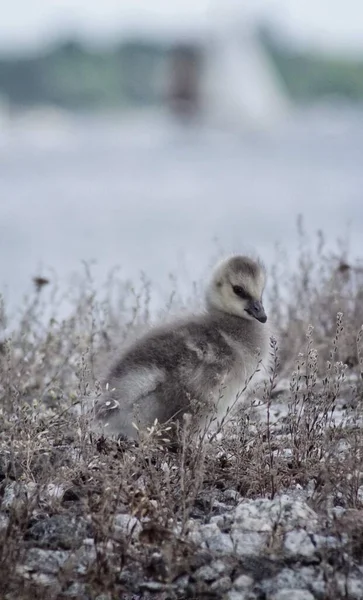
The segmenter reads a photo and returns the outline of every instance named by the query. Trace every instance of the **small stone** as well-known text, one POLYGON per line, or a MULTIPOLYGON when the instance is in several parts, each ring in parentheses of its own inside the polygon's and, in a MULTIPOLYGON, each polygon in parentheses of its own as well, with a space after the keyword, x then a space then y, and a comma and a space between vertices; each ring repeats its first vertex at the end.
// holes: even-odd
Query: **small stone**
POLYGON ((127 587, 129 589, 137 588, 144 575, 142 569, 141 565, 136 565, 136 564, 128 568, 123 568, 120 573, 119 577, 119 581, 122 585, 127 587))
POLYGON ((204 545, 206 547, 212 552, 219 554, 229 554, 234 552, 234 545, 230 535, 219 532, 219 534, 213 535, 205 540, 204 545))
POLYGON ((343 516, 348 512, 347 509, 341 506, 334 506, 329 508, 329 516, 334 519, 334 518, 339 519, 343 516))
POLYGON ((234 590, 230 590, 225 596, 226 600, 257 600, 257 596, 248 591, 244 591, 242 590, 238 591, 234 590))
POLYGON ((188 541, 197 546, 201 545, 203 540, 203 536, 199 526, 198 527, 198 522, 193 519, 190 519, 187 524, 186 530, 187 532, 187 537, 188 541))
POLYGON ((42 500, 54 498, 55 499, 59 499, 63 498, 64 493, 65 489, 64 485, 60 484, 55 484, 51 483, 46 485, 44 489, 40 491, 40 497, 42 500))
POLYGON ((226 502, 235 502, 239 501, 241 497, 239 493, 236 490, 232 489, 228 489, 223 492, 223 497, 226 502))
POLYGON ((0 532, 4 530, 8 527, 10 521, 9 517, 5 514, 0 513, 0 532))
POLYGON ((349 539, 346 534, 341 534, 339 540, 337 537, 330 535, 326 536, 317 534, 314 534, 314 542, 318 550, 319 549, 341 549, 344 545, 348 543, 349 539))
POLYGON ((24 504, 31 498, 33 497, 37 487, 35 483, 31 482, 27 484, 15 482, 11 482, 11 483, 7 485, 4 491, 3 498, 1 504, 1 510, 5 511, 15 507, 15 505, 24 504))
POLYGON ((25 554, 25 561, 15 569, 20 573, 29 572, 43 573, 53 575, 57 575, 62 567, 63 568, 70 556, 70 552, 66 551, 62 551, 46 550, 38 548, 32 548, 25 554))
POLYGON ((220 576, 226 573, 227 567, 227 566, 223 560, 216 560, 212 562, 210 566, 215 572, 218 576, 220 576))
POLYGON ((175 580, 174 581, 175 586, 179 589, 181 589, 183 590, 187 588, 189 584, 189 575, 186 574, 179 577, 175 580))
POLYGON ((243 532, 236 530, 237 531, 232 531, 231 536, 234 546, 235 552, 240 556, 251 556, 260 554, 262 549, 266 546, 268 539, 268 534, 258 533, 253 531, 249 532, 243 532))
POLYGON ((210 524, 216 524, 220 530, 225 530, 230 528, 233 521, 233 517, 232 515, 227 513, 223 513, 223 514, 213 516, 210 520, 210 524))
POLYGON ((64 514, 62 515, 54 515, 41 520, 30 528, 26 535, 27 539, 35 540, 38 546, 45 547, 52 549, 61 549, 66 550, 80 547, 84 539, 90 536, 90 526, 84 518, 80 517, 71 516, 64 514))
POLYGON ((277 523, 286 531, 296 528, 308 527, 313 532, 317 526, 318 521, 316 513, 304 502, 293 500, 286 495, 283 495, 272 500, 263 499, 244 501, 237 506, 235 510, 235 525, 246 531, 269 532, 273 532, 277 523))
POLYGON ((199 528, 199 532, 201 536, 203 541, 204 541, 212 537, 221 533, 219 528, 217 524, 214 522, 205 525, 203 525, 199 528))
POLYGON ((199 568, 194 574, 194 578, 197 579, 205 581, 211 581, 215 580, 218 575, 217 575, 215 571, 211 566, 207 565, 204 566, 199 568))
POLYGON ((201 537, 203 541, 202 546, 207 548, 213 552, 221 554, 228 554, 233 552, 234 548, 232 540, 229 534, 222 533, 216 523, 212 523, 201 526, 200 531, 201 537))
POLYGON ((167 584, 160 582, 153 581, 149 581, 147 582, 143 582, 140 587, 143 589, 153 592, 158 592, 167 591, 173 589, 175 589, 175 585, 167 584))
MULTIPOLYGON (((76 572, 81 575, 85 575, 89 570, 90 566, 97 560, 97 552, 96 547, 92 539, 93 544, 85 543, 90 540, 85 540, 82 545, 75 553, 72 557, 75 567, 76 572)), ((98 550, 102 549, 99 545, 98 550)))
POLYGON ((227 504, 216 499, 214 499, 211 505, 214 510, 220 514, 225 512, 231 509, 227 504))
POLYGON ((308 533, 304 530, 294 530, 287 533, 285 537, 284 544, 285 551, 287 552, 288 556, 298 556, 311 557, 316 553, 316 548, 313 543, 308 533))
POLYGON ((39 586, 48 587, 46 588, 51 588, 53 593, 53 598, 56 593, 61 591, 61 587, 58 579, 54 575, 50 575, 46 573, 38 573, 31 573, 31 580, 39 586))
POLYGON ((254 582, 253 578, 247 575, 241 575, 233 582, 233 586, 236 590, 241 591, 249 590, 252 586, 253 586, 254 582))
POLYGON ((314 600, 314 596, 310 592, 306 590, 286 589, 285 590, 281 590, 277 592, 270 597, 270 600, 314 600))
POLYGON ((355 599, 360 600, 363 598, 363 581, 362 579, 350 578, 348 577, 347 585, 348 593, 349 596, 355 599))
POLYGON ((296 572, 295 570, 289 568, 285 568, 278 572, 275 577, 266 579, 263 580, 260 585, 268 597, 278 590, 295 589, 301 589, 308 588, 310 578, 311 583, 317 575, 313 567, 307 567, 296 572))
POLYGON ((216 593, 221 594, 225 593, 231 589, 232 585, 231 578, 227 576, 219 578, 210 585, 211 590, 216 593))
POLYGON ((130 538, 133 540, 137 540, 142 530, 142 526, 139 520, 135 517, 131 516, 127 514, 117 514, 114 520, 114 535, 116 539, 125 538, 130 538))
POLYGON ((304 567, 299 570, 299 585, 295 585, 295 589, 307 588, 313 593, 320 598, 326 596, 326 588, 325 573, 320 569, 315 569, 312 567, 304 567), (300 580, 302 580, 303 584, 300 584, 300 580))
POLYGON ((77 582, 73 582, 70 586, 63 594, 65 597, 74 598, 77 600, 86 600, 90 597, 86 594, 86 585, 83 583, 77 582))

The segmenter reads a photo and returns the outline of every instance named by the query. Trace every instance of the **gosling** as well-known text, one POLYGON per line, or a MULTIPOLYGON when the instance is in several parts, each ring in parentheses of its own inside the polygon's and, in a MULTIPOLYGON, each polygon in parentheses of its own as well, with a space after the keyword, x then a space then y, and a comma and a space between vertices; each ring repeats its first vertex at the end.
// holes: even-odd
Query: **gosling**
POLYGON ((154 328, 135 343, 117 360, 110 370, 107 379, 107 391, 95 403, 95 429, 107 436, 120 436, 135 440, 138 436, 138 430, 144 430, 157 420, 160 424, 178 422, 186 412, 193 415, 192 424, 199 430, 217 419, 222 419, 246 389, 248 383, 257 371, 258 364, 263 363, 268 353, 269 337, 266 324, 267 318, 262 301, 266 275, 262 263, 245 256, 234 255, 218 264, 206 291, 206 306, 203 314, 190 316, 165 326, 154 328))

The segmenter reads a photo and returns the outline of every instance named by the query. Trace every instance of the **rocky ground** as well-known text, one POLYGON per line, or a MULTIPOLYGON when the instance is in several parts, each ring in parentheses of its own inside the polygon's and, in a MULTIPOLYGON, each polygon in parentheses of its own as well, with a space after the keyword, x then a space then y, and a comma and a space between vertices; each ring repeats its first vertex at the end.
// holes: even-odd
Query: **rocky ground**
MULTIPOLYGON (((117 290, 108 288, 106 300, 97 300, 89 270, 75 300, 73 288, 66 300, 74 302, 74 312, 62 322, 56 317, 59 306, 56 290, 44 297, 45 279, 35 278, 36 294, 27 301, 17 327, 9 335, 4 305, 0 304, 0 505, 0 600, 97 600, 203 600, 363 600, 363 384, 363 267, 324 253, 321 236, 317 247, 301 244, 299 270, 286 278, 287 288, 281 290, 280 262, 270 279, 270 310, 276 327, 278 343, 271 343, 272 367, 265 384, 212 439, 192 440, 186 420, 179 432, 179 446, 169 451, 164 443, 167 433, 156 423, 137 444, 105 440, 92 434, 84 408, 100 390, 98 379, 99 358, 109 360, 127 338, 137 335, 149 321, 150 285, 145 280, 139 293, 130 283, 117 281, 117 290)), ((176 301, 172 295, 168 308, 176 301)))
MULTIPOLYGON (((43 590, 43 598, 134 598, 219 598, 227 600, 250 600, 268 598, 272 600, 307 600, 329 598, 344 598, 359 599, 363 597, 363 567, 361 553, 362 518, 358 511, 332 510, 331 523, 322 522, 306 501, 296 498, 305 495, 302 490, 268 499, 245 500, 234 490, 229 489, 205 500, 205 513, 213 513, 206 519, 201 508, 188 521, 183 535, 176 526, 175 531, 151 532, 149 519, 138 519, 127 513, 115 513, 107 542, 97 541, 91 518, 79 516, 70 508, 59 514, 35 516, 25 534, 26 543, 14 569, 18 578, 24 579, 24 590, 43 590), (100 592, 96 595, 89 591, 90 584, 86 576, 92 568, 98 573, 100 592), (184 546, 186 550, 177 549, 187 555, 185 563, 173 564, 172 555, 178 546, 184 546), (102 573, 109 584, 112 568, 113 592, 102 592, 102 573), (352 542, 347 532, 355 521, 357 529, 356 545, 352 547, 352 542), (150 536, 159 536, 159 540, 150 541, 150 536), (127 544, 127 557, 123 556, 127 544)), ((19 500, 19 485, 9 484, 5 489, 1 527, 5 530, 10 524, 5 509, 19 500)), ((56 490, 62 503, 76 504, 76 499, 65 501, 63 492, 56 490)), ((19 589, 13 594, 10 589, 4 597, 11 598, 19 597, 19 589)), ((203 506, 203 498, 198 498, 198 505, 203 506)), ((52 495, 55 490, 46 490, 52 495)))
POLYGON ((335 467, 351 468, 335 480, 331 456, 313 454, 298 469, 294 447, 287 448, 286 425, 289 421, 288 403, 283 402, 287 391, 282 384, 275 392, 268 411, 263 403, 243 413, 249 422, 242 431, 230 425, 228 432, 198 446, 168 452, 150 438, 138 447, 94 438, 86 433, 69 428, 62 440, 49 437, 45 419, 38 422, 41 445, 36 448, 25 440, 1 454, 1 507, 0 511, 1 579, 5 584, 2 597, 7 600, 23 598, 102 600, 118 598, 127 600, 146 599, 296 600, 363 599, 363 472, 355 473, 351 462, 352 440, 345 432, 356 410, 338 401, 337 417, 330 422, 332 432, 340 431, 334 446, 335 467), (275 442, 273 448, 266 442, 267 422, 275 442), (235 439, 238 431, 245 439, 235 439), (242 451, 238 456, 236 443, 242 451))

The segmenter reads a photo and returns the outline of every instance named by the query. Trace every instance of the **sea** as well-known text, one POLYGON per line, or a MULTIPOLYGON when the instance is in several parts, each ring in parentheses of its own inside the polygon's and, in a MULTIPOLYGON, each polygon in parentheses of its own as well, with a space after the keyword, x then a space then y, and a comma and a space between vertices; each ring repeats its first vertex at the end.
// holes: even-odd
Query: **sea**
POLYGON ((60 287, 72 286, 78 273, 82 273, 86 263, 91 266, 96 286, 101 285, 115 266, 120 279, 139 279, 142 272, 152 279, 157 290, 177 279, 184 289, 206 277, 213 261, 231 252, 247 252, 260 255, 268 266, 273 264, 282 248, 293 269, 299 245, 297 220, 301 219, 312 248, 317 247, 317 232, 321 230, 332 252, 344 250, 351 259, 363 258, 363 110, 344 106, 317 106, 290 114, 285 120, 266 129, 227 128, 180 122, 158 111, 100 115, 34 112, 0 127, 0 291, 11 308, 21 305, 25 294, 32 293, 32 277, 39 276, 55 279, 60 287))

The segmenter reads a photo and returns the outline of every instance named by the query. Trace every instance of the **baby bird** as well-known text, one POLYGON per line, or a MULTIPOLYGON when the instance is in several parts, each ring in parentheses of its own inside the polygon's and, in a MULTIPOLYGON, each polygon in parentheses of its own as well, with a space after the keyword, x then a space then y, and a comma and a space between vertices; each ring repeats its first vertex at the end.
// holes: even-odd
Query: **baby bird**
POLYGON ((138 435, 135 425, 142 430, 152 425, 156 418, 161 423, 178 421, 185 413, 194 413, 193 424, 201 428, 213 414, 221 418, 243 390, 256 369, 258 362, 267 356, 269 336, 264 324, 267 319, 262 302, 262 297, 265 285, 265 270, 262 264, 247 257, 235 255, 218 264, 206 291, 206 306, 205 312, 182 319, 166 326, 154 328, 135 343, 115 362, 108 375, 108 391, 95 403, 95 428, 108 436, 124 436, 135 439, 138 435))

